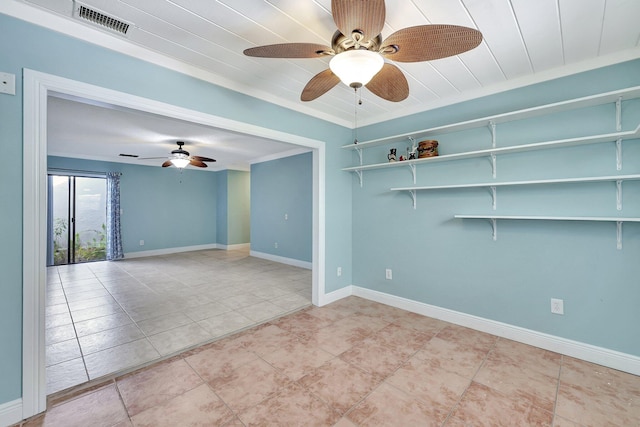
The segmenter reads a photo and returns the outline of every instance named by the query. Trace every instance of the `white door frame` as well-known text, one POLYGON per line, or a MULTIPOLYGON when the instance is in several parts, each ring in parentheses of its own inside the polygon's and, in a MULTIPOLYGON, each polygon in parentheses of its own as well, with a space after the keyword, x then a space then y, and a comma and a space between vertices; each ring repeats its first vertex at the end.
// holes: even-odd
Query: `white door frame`
POLYGON ((312 267, 312 301, 314 305, 323 305, 325 301, 325 146, 324 142, 224 118, 68 79, 27 69, 24 69, 23 140, 23 353, 22 415, 25 419, 46 410, 45 341, 46 234, 47 162, 47 99, 50 93, 65 94, 108 104, 134 109, 228 130, 285 142, 313 149, 313 234, 312 267))

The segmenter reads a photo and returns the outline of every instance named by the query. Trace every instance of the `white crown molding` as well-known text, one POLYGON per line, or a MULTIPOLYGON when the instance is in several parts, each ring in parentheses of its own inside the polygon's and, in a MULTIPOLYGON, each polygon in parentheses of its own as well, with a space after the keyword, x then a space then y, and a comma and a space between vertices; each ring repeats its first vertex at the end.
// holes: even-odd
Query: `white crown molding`
POLYGON ((564 77, 640 58, 640 47, 630 49, 568 65, 524 76, 499 83, 493 84, 474 90, 466 91, 457 95, 449 97, 443 100, 436 100, 413 108, 399 109, 385 113, 383 121, 380 116, 370 117, 360 121, 360 127, 393 120, 402 117, 425 112, 475 99, 500 93, 515 89, 564 77))
POLYGON ((252 164, 261 163, 265 162, 279 159, 294 156, 312 151, 310 149, 298 148, 297 148, 283 152, 265 156, 258 158, 254 159, 248 163, 252 164))
POLYGON ((168 57, 135 44, 129 41, 74 20, 70 17, 55 14, 17 0, 5 0, 0 3, 0 13, 31 23, 74 38, 100 46, 195 78, 295 111, 326 121, 346 127, 352 126, 349 120, 339 119, 332 115, 324 114, 301 103, 288 101, 261 90, 243 85, 197 67, 168 57))

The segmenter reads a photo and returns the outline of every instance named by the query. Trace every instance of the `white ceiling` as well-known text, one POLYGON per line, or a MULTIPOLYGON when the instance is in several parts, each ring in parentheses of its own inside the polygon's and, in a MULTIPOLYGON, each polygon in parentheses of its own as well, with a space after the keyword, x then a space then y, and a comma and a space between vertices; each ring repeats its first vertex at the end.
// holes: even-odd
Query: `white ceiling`
POLYGON ((145 165, 152 166, 160 166, 169 156, 171 151, 178 148, 176 141, 185 141, 184 149, 192 155, 213 158, 217 162, 207 162, 207 170, 214 171, 227 169, 248 170, 250 164, 270 159, 303 153, 309 149, 286 143, 216 128, 200 124, 138 111, 65 96, 50 96, 48 100, 47 117, 47 149, 49 155, 145 165), (138 157, 120 156, 120 154, 138 155, 138 157))
MULTIPOLYGON (((242 53, 245 48, 274 43, 305 42, 329 45, 336 27, 331 15, 329 0, 85 0, 83 4, 133 24, 126 37, 99 30, 72 17, 73 0, 5 0, 0 11, 114 49, 136 56, 259 98, 349 127, 354 125, 354 97, 352 89, 340 85, 314 101, 304 103, 299 100, 302 89, 313 76, 327 68, 328 59, 268 59, 247 57, 242 53)), ((396 63, 408 78, 410 90, 409 98, 399 103, 385 101, 363 90, 363 105, 358 107, 358 126, 407 115, 464 100, 569 74, 640 57, 640 0, 386 0, 386 22, 382 33, 383 39, 401 28, 426 24, 453 24, 476 28, 483 33, 484 40, 478 48, 457 56, 424 63, 396 63)), ((200 135, 203 130, 197 126, 186 137, 169 132, 157 149, 170 149, 172 139, 193 139, 195 143, 208 144, 200 135)), ((208 152, 192 150, 192 154, 221 158, 221 152, 208 152)), ((129 139, 143 139, 143 134, 130 133, 129 139)), ((269 150, 290 148, 273 146, 269 150)), ((132 145, 130 151, 143 149, 132 145)), ((93 109, 80 109, 79 114, 93 109)))

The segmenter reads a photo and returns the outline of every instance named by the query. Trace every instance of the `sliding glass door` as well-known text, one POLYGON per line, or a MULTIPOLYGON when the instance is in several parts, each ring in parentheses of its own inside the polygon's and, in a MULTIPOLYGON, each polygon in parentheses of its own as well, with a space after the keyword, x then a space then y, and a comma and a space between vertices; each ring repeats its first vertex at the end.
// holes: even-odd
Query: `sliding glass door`
POLYGON ((106 178, 49 174, 48 179, 49 194, 48 207, 48 265, 57 265, 106 260, 106 178))

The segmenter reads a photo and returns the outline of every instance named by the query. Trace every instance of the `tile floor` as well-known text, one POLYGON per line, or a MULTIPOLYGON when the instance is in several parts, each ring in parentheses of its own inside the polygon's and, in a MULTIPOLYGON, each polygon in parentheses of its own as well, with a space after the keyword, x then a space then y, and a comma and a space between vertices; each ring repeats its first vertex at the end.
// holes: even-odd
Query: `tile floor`
POLYGON ((296 310, 311 304, 311 271, 249 256, 248 250, 205 250, 164 256, 50 267, 47 272, 46 315, 46 359, 47 393, 51 394, 88 381, 144 364, 296 310))
POLYGON ((188 351, 169 359, 111 380, 89 390, 51 401, 47 413, 22 423, 21 427, 126 426, 420 426, 640 426, 640 377, 632 375, 354 297, 350 297, 321 308, 311 307, 188 351))

